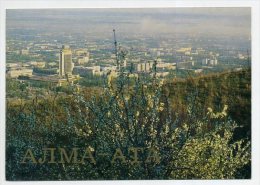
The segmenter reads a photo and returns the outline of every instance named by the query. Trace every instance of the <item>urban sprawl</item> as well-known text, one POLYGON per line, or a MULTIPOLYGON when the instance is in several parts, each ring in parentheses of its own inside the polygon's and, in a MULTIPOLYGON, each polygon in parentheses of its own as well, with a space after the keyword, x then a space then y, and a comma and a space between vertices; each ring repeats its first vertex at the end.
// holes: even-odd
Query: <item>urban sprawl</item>
POLYGON ((250 65, 249 58, 250 60, 249 48, 233 48, 225 44, 225 38, 222 38, 223 44, 216 43, 214 46, 214 39, 210 38, 201 39, 192 37, 186 37, 182 39, 176 39, 168 37, 157 39, 152 37, 138 36, 129 38, 125 37, 121 37, 117 42, 111 30, 111 37, 103 39, 94 38, 87 40, 75 37, 72 35, 64 36, 62 41, 54 39, 45 35, 38 34, 33 37, 21 35, 7 39, 6 56, 6 77, 21 80, 44 82, 51 82, 57 86, 61 86, 69 82, 73 83, 75 80, 92 77, 93 79, 110 75, 117 77, 119 71, 116 62, 117 55, 120 51, 124 51, 125 55, 121 65, 126 71, 130 71, 134 76, 150 74, 155 60, 158 78, 176 78, 185 76, 186 73, 199 74, 207 74, 213 72, 220 72, 226 70, 241 70, 250 65))

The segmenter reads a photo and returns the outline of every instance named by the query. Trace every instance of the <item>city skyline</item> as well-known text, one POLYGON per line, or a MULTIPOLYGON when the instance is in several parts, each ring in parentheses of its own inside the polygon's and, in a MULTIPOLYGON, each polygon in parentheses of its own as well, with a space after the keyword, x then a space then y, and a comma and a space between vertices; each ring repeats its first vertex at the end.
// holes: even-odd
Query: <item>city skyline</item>
POLYGON ((128 70, 137 73, 143 72, 147 73, 151 72, 153 60, 157 59, 160 70, 159 76, 169 76, 172 70, 177 69, 191 70, 196 73, 205 73, 226 70, 239 70, 250 65, 249 60, 251 52, 250 25, 250 8, 161 8, 149 9, 51 9, 29 10, 7 10, 7 54, 8 74, 15 77, 19 74, 28 74, 27 71, 20 70, 20 66, 33 69, 32 75, 44 75, 57 74, 57 69, 60 77, 64 77, 65 73, 83 76, 89 75, 105 75, 114 70, 117 50, 124 54, 124 67, 128 70), (69 45, 70 49, 64 50, 63 45, 69 45), (113 38, 113 29, 117 36, 113 38))

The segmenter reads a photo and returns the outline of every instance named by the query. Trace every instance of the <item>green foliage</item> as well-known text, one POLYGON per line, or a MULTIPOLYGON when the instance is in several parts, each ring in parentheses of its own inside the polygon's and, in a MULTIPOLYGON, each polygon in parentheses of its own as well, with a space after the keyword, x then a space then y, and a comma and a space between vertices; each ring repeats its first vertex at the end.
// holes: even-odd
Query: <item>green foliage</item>
MULTIPOLYGON (((237 126, 233 122, 229 121, 224 122, 219 125, 214 126, 215 128, 209 132, 205 132, 203 128, 207 127, 210 123, 206 120, 202 122, 198 122, 195 131, 196 135, 188 139, 184 145, 178 156, 179 156, 174 164, 176 166, 181 166, 188 167, 187 170, 180 171, 179 173, 171 173, 172 177, 177 178, 182 178, 211 179, 231 179, 236 177, 236 171, 249 162, 250 154, 250 143, 243 140, 236 141, 231 143, 232 138, 234 131, 237 126)), ((214 113, 211 111, 208 113, 210 118, 217 119, 221 119, 226 117, 226 113, 224 109, 222 113, 214 113)))
MULTIPOLYGON (((98 94, 94 94, 90 97, 82 92, 78 91, 76 86, 71 86, 73 95, 63 96, 55 95, 39 99, 35 99, 22 105, 7 106, 7 120, 6 175, 8 180, 64 180, 105 179, 222 179, 245 178, 245 174, 236 173, 250 163, 250 142, 244 138, 234 139, 234 132, 239 126, 229 116, 229 105, 223 104, 222 108, 208 107, 201 109, 198 89, 194 88, 192 92, 179 92, 178 96, 185 96, 185 101, 182 101, 184 110, 178 109, 172 102, 171 95, 167 94, 163 82, 155 78, 155 73, 153 78, 132 78, 130 73, 121 72, 119 76, 111 82, 104 84, 103 90, 98 94), (89 162, 83 163, 77 163, 35 164, 31 163, 21 164, 25 151, 30 147, 34 152, 35 158, 39 159, 42 155, 42 148, 52 148, 60 147, 68 149, 90 147, 96 158, 96 165, 89 162), (143 152, 138 153, 139 162, 134 162, 128 154, 131 147, 137 147, 144 148, 143 152), (125 162, 118 160, 111 164, 114 151, 119 148, 126 157, 125 162), (160 160, 146 161, 148 156, 146 151, 152 148, 158 153, 160 160), (108 157, 97 156, 98 153, 107 153, 108 157)), ((188 87, 192 87, 196 81, 186 81, 188 87)))
POLYGON ((6 91, 7 97, 12 98, 23 98, 27 96, 28 96, 28 90, 27 92, 28 83, 27 83, 23 81, 18 81, 14 79, 11 79, 7 78, 6 81, 6 91))
POLYGON ((34 67, 33 71, 36 73, 38 73, 50 75, 57 74, 57 69, 52 69, 40 68, 34 67))
POLYGON ((239 126, 234 134, 236 139, 247 138, 251 138, 251 70, 245 70, 237 72, 226 72, 218 74, 213 74, 206 76, 191 78, 189 77, 186 81, 182 80, 171 81, 164 86, 164 93, 168 94, 171 101, 172 109, 181 109, 185 110, 187 108, 188 100, 189 95, 193 93, 193 103, 197 108, 195 111, 197 110, 204 114, 207 112, 207 108, 210 107, 218 111, 219 111, 226 105, 229 107, 228 114, 239 126))
POLYGON ((79 86, 80 85, 88 87, 102 86, 104 83, 104 77, 96 75, 89 74, 91 75, 85 75, 85 76, 80 78, 79 82, 79 86))

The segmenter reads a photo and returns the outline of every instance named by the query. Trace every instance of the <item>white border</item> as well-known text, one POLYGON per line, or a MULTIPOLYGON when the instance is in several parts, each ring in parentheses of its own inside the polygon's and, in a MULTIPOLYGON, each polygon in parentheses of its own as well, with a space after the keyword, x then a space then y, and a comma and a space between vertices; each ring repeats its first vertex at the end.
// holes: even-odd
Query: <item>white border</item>
POLYGON ((19 0, 0 0, 0 60, 0 75, 1 79, 0 84, 0 184, 46 184, 84 184, 88 183, 95 184, 160 184, 170 184, 174 183, 178 184, 211 185, 219 184, 242 185, 255 185, 260 184, 260 122, 260 111, 259 107, 260 103, 260 83, 256 81, 260 78, 260 39, 259 35, 260 31, 259 27, 260 17, 260 2, 257 0, 198 0, 167 1, 163 0, 135 0, 131 1, 123 0, 97 0, 93 1, 87 0, 83 1, 77 0, 66 1, 60 0, 48 0, 44 1, 40 0, 19 0), (251 7, 252 19, 252 37, 251 35, 252 43, 252 176, 251 180, 171 180, 157 181, 159 180, 147 181, 145 180, 139 181, 36 181, 25 181, 19 182, 5 181, 5 9, 24 9, 47 8, 154 8, 158 7, 237 7, 251 7))

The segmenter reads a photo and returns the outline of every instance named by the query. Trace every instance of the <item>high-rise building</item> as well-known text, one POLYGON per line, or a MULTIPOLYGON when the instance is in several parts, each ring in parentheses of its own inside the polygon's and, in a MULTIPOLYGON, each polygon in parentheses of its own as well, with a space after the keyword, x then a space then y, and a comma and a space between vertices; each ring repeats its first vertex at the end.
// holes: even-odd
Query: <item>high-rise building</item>
POLYGON ((209 60, 206 58, 204 59, 202 59, 202 65, 208 65, 209 60))
POLYGON ((59 70, 59 75, 62 76, 66 75, 67 74, 72 74, 72 72, 74 65, 72 62, 72 53, 70 47, 67 45, 63 45, 61 50, 60 53, 59 70))
POLYGON ((150 72, 151 68, 151 66, 149 62, 144 62, 142 63, 138 63, 136 66, 136 71, 139 72, 150 72))

